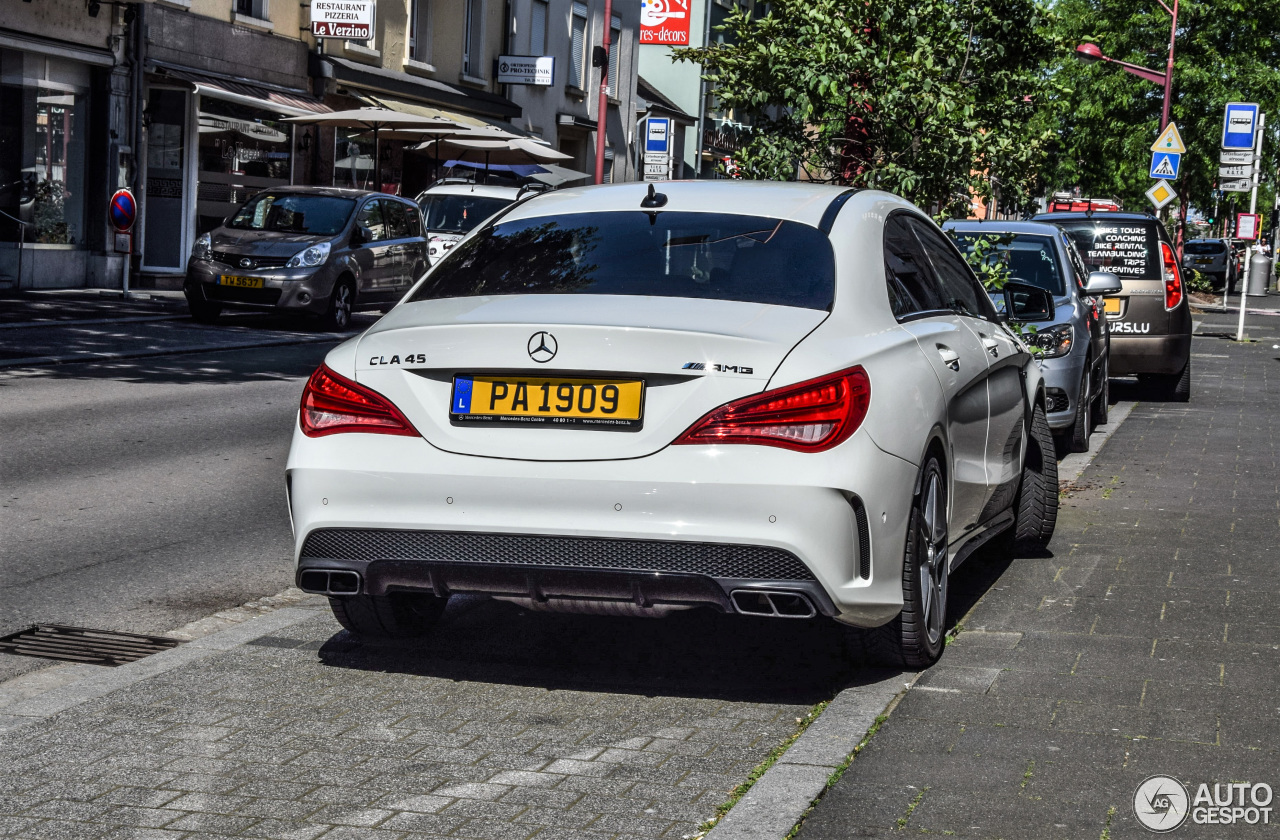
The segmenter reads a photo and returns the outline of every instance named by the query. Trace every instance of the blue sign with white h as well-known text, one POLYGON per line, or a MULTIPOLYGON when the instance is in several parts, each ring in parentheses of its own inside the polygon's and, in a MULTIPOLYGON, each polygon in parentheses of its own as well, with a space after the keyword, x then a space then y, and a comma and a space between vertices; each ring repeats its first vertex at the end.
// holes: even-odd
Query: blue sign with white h
POLYGON ((669 149, 670 135, 670 119, 651 117, 647 121, 645 152, 667 153, 669 149))
POLYGON ((1254 148, 1255 131, 1258 127, 1259 105, 1255 103, 1228 103, 1225 110, 1222 143, 1222 149, 1250 150, 1254 148))
POLYGON ((1152 156, 1149 174, 1150 178, 1172 180, 1177 179, 1180 169, 1180 154, 1168 152, 1154 152, 1152 156))

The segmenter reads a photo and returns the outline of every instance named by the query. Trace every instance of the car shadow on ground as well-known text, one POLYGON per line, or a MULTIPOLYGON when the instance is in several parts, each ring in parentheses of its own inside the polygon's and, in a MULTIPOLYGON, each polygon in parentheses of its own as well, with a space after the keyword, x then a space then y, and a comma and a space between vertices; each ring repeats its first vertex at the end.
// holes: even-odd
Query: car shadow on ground
POLYGON ((854 662, 847 656, 843 629, 828 619, 768 619, 719 614, 707 608, 682 611, 661 619, 536 613, 502 602, 463 597, 452 600, 443 620, 427 638, 409 641, 364 642, 343 631, 331 636, 319 649, 319 660, 330 667, 563 690, 724 699, 728 701, 811 705, 826 700, 843 688, 876 682, 899 672, 854 662))

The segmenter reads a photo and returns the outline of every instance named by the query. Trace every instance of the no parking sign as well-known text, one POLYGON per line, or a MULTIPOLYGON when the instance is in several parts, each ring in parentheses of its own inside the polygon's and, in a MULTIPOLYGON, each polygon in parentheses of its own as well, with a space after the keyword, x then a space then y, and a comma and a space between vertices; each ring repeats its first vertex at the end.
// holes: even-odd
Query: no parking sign
POLYGON ((111 198, 109 205, 109 215, 111 223, 118 233, 128 233, 133 226, 136 219, 137 206, 135 199, 130 190, 122 188, 116 191, 111 198))

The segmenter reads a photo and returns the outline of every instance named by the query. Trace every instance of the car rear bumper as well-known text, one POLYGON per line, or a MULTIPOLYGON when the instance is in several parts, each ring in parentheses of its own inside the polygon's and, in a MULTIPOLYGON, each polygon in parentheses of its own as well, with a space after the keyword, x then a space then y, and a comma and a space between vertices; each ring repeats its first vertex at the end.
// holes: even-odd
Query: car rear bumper
POLYGON ((220 304, 240 308, 282 310, 321 315, 327 308, 334 281, 334 273, 323 266, 319 269, 279 269, 248 271, 201 260, 190 260, 183 291, 188 299, 220 304), (219 281, 222 274, 263 279, 262 289, 252 289, 220 285, 219 281))
POLYGON ((1110 339, 1110 371, 1113 376, 1133 374, 1176 374, 1182 371, 1190 356, 1191 334, 1152 336, 1129 336, 1113 334, 1110 339))
POLYGON ((670 606, 706 605, 727 611, 745 611, 733 601, 737 590, 800 593, 816 612, 859 626, 876 626, 891 620, 902 608, 902 551, 917 467, 878 449, 863 432, 833 451, 816 456, 759 446, 669 447, 646 458, 601 462, 533 462, 443 453, 422 439, 344 433, 310 440, 296 431, 288 471, 300 584, 308 570, 337 569, 358 573, 361 590, 377 594, 396 589, 456 593, 470 592, 538 602, 579 599, 670 606))

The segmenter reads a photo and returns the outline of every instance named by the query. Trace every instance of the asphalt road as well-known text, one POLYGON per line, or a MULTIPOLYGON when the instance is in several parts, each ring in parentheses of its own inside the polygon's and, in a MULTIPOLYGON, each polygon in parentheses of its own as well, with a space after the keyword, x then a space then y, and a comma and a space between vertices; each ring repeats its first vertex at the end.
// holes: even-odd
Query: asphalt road
MULTIPOLYGON (((292 583, 290 533, 282 473, 302 383, 333 342, 0 371, 0 635, 40 621, 133 632, 163 632, 231 606, 283 590, 292 583)), ((0 656, 0 681, 51 663, 17 656, 0 656)))

